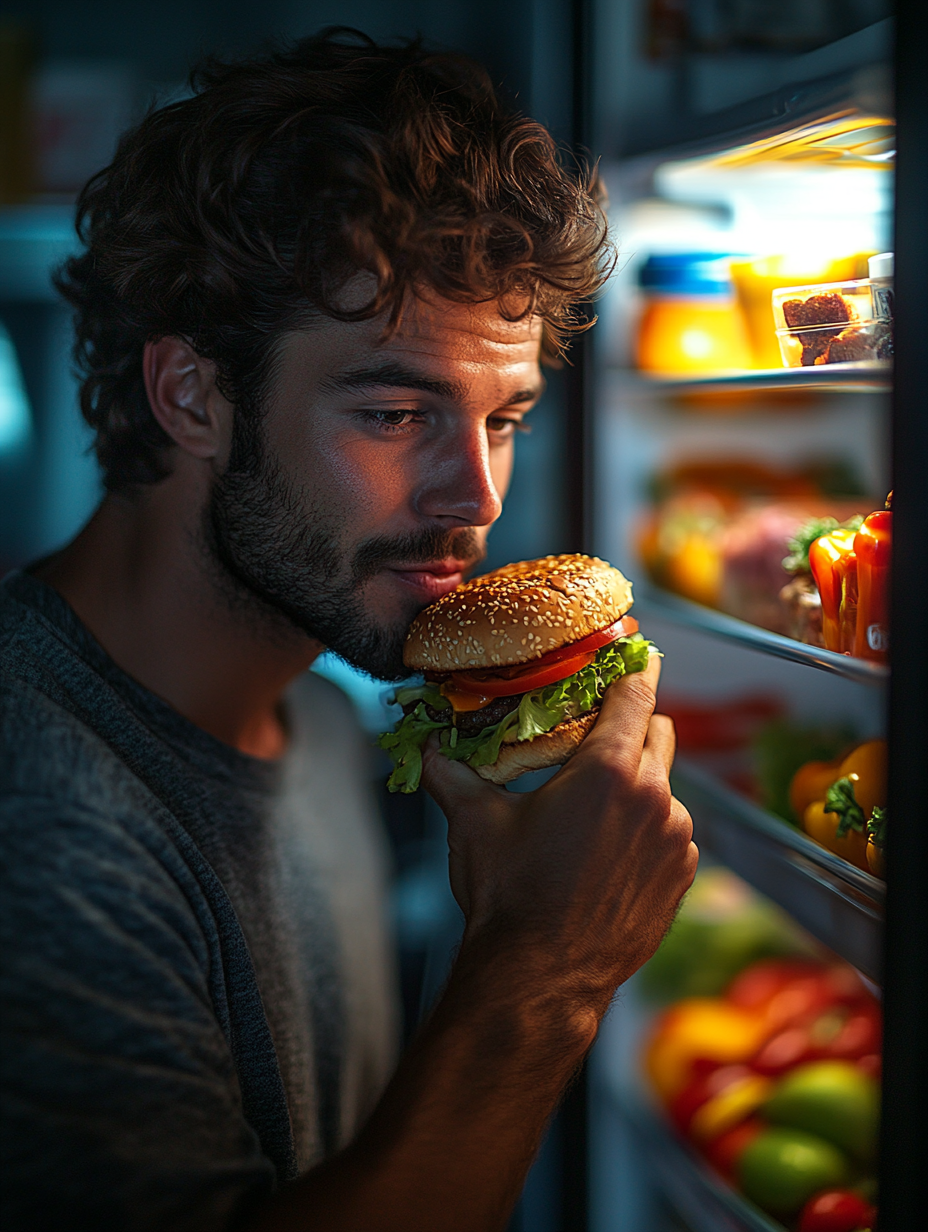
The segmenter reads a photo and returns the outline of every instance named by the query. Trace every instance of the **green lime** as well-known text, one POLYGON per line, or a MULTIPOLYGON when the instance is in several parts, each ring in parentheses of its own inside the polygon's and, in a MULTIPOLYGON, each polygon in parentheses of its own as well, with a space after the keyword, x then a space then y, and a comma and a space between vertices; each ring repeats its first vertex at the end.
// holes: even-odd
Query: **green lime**
POLYGON ((845 1156, 828 1141, 799 1130, 774 1127, 760 1134, 742 1152, 737 1165, 738 1179, 745 1194, 760 1207, 773 1215, 788 1216, 797 1213, 812 1195, 822 1189, 845 1186, 850 1174, 849 1163, 845 1156))
POLYGON ((771 1122, 803 1129, 822 1137, 864 1162, 872 1159, 875 1151, 879 1121, 879 1087, 876 1081, 849 1062, 835 1060, 809 1063, 790 1071, 780 1082, 764 1107, 764 1113, 771 1122))

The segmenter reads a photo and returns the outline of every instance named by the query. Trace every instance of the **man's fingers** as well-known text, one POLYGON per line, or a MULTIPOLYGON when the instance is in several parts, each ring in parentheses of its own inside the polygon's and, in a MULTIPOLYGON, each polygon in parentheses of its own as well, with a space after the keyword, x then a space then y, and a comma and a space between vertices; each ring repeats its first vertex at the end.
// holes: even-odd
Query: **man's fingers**
POLYGON ((463 763, 452 761, 440 752, 438 738, 433 734, 423 750, 422 784, 450 820, 454 814, 460 813, 462 806, 479 806, 487 810, 499 806, 499 797, 507 795, 501 789, 483 779, 463 763))
POLYGON ((657 758, 669 776, 672 767, 676 749, 676 738, 674 724, 668 715, 654 714, 650 720, 644 746, 644 755, 657 758))
POLYGON ((660 673, 660 657, 652 654, 646 669, 641 672, 624 675, 606 690, 599 718, 585 742, 592 749, 599 749, 606 743, 613 749, 619 749, 636 767, 641 758, 656 700, 656 694, 660 673))

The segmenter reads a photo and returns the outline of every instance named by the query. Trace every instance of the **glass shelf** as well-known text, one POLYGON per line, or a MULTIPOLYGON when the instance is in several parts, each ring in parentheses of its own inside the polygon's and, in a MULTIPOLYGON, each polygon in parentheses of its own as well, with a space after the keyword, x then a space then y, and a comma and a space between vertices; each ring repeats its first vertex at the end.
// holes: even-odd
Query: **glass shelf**
POLYGON ((813 367, 746 371, 714 376, 666 378, 652 377, 627 369, 611 369, 619 378, 623 387, 638 393, 649 393, 663 397, 683 397, 697 395, 720 394, 738 395, 759 392, 779 393, 808 392, 835 393, 887 391, 892 388, 892 367, 884 362, 821 365, 813 367))
POLYGON ((770 1218, 717 1177, 687 1145, 677 1138, 658 1111, 651 1106, 647 1098, 630 1086, 623 1086, 618 1096, 619 1110, 635 1133, 636 1143, 644 1152, 666 1198, 693 1232, 784 1232, 783 1226, 770 1218))
POLYGON ((766 654, 814 667, 856 682, 880 686, 889 680, 889 667, 805 644, 652 587, 639 584, 637 601, 640 609, 651 612, 655 615, 722 638, 732 640, 766 654))
POLYGON ((807 931, 871 979, 879 983, 882 963, 884 883, 816 844, 809 837, 753 804, 697 765, 678 756, 672 776, 674 790, 693 817, 696 842, 790 914, 807 931))

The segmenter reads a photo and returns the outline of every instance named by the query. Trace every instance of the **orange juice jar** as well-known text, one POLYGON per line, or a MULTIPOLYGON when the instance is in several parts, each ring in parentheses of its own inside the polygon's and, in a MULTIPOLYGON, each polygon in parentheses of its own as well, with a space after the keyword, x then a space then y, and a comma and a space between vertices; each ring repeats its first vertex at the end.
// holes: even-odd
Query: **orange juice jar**
POLYGON ((743 320, 734 298, 728 271, 729 258, 717 253, 694 253, 651 255, 639 271, 639 281, 645 301, 636 339, 635 359, 639 370, 662 375, 692 375, 739 371, 750 367, 752 361, 743 320))

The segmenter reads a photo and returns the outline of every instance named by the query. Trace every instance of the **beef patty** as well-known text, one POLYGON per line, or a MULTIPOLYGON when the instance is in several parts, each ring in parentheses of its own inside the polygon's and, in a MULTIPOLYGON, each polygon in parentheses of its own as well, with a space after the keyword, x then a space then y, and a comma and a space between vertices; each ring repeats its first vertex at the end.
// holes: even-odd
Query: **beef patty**
MULTIPOLYGON (((476 735, 485 728, 497 724, 510 713, 518 708, 524 694, 519 694, 494 699, 486 706, 476 711, 459 712, 456 717, 456 726, 461 736, 471 736, 476 735)), ((447 710, 440 711, 426 704, 426 711, 432 720, 448 720, 449 714, 447 710)))

